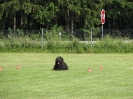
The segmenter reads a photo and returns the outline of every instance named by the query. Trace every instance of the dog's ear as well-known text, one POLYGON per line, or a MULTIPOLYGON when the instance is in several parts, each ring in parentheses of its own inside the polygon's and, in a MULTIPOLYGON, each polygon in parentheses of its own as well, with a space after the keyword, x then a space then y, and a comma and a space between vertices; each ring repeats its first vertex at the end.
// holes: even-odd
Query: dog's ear
POLYGON ((64 62, 64 59, 61 57, 62 62, 64 62))
POLYGON ((55 65, 58 59, 58 56, 55 60, 55 65))
POLYGON ((56 57, 62 61, 60 62, 64 62, 64 59, 60 56, 56 57))

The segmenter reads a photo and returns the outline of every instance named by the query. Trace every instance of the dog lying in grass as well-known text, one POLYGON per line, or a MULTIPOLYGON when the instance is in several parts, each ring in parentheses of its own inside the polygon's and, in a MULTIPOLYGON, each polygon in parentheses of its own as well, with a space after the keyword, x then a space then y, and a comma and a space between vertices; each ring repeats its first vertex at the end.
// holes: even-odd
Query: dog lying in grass
POLYGON ((68 70, 68 66, 67 65, 64 61, 64 59, 60 56, 55 59, 55 64, 53 70, 68 70))

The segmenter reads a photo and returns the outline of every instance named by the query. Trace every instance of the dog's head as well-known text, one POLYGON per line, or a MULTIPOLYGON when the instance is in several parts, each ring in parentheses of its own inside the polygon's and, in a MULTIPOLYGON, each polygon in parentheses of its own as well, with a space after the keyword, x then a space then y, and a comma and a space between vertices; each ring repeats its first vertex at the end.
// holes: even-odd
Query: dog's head
POLYGON ((59 65, 65 60, 60 56, 56 58, 55 62, 58 66, 59 65))

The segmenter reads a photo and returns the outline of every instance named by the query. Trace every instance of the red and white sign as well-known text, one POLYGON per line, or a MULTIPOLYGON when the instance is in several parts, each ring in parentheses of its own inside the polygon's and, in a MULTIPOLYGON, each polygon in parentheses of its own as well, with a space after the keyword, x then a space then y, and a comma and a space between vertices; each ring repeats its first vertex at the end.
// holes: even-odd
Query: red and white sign
POLYGON ((101 23, 104 24, 105 22, 105 11, 106 10, 102 9, 101 14, 101 23))

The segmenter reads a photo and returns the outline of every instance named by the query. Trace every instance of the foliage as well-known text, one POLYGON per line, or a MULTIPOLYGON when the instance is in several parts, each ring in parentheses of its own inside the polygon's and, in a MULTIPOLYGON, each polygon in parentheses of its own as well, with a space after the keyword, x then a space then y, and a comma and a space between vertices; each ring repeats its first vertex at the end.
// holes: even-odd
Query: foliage
POLYGON ((132 52, 133 45, 132 44, 133 42, 129 40, 127 40, 127 42, 122 39, 117 38, 117 40, 115 37, 115 39, 111 37, 107 36, 103 41, 98 41, 98 43, 94 44, 93 49, 94 49, 93 52, 96 53, 100 53, 98 52, 103 53, 109 53, 107 52, 116 53, 132 53, 133 51, 132 52))
POLYGON ((51 30, 46 30, 46 31, 45 35, 44 33, 46 41, 60 41, 62 36, 62 33, 61 32, 63 31, 62 27, 59 27, 56 25, 52 27, 51 30), (60 35, 60 33, 61 33, 61 34, 60 35))
POLYGON ((8 28, 15 29, 20 29, 22 30, 31 29, 33 30, 42 28, 51 29, 51 27, 55 26, 55 25, 63 27, 65 29, 69 30, 73 30, 74 28, 79 29, 83 28, 86 29, 95 28, 99 28, 101 27, 100 16, 101 18, 100 13, 102 9, 105 9, 106 15, 106 20, 104 26, 104 28, 109 29, 129 29, 133 27, 133 22, 132 24, 133 18, 133 1, 129 0, 121 0, 123 1, 117 0, 72 0, 58 0, 54 1, 42 0, 12 0, 8 1, 0 1, 0 28, 2 30, 7 30, 8 28))
MULTIPOLYGON (((82 41, 82 42, 75 38, 74 38, 70 41, 71 40, 64 41, 58 38, 58 35, 51 35, 57 37, 52 39, 59 39, 56 41, 57 40, 52 40, 50 39, 46 41, 42 42, 40 37, 38 36, 37 38, 36 33, 35 35, 27 36, 19 36, 21 37, 16 36, 12 36, 9 38, 4 37, 1 39, 0 40, 0 52, 40 52, 57 53, 133 53, 133 42, 129 40, 126 40, 126 41, 122 39, 109 37, 108 36, 102 41, 97 41, 96 43, 92 43, 87 41, 82 41)), ((54 34, 56 34, 55 32, 54 34)))

